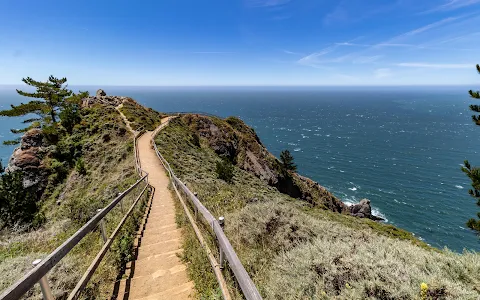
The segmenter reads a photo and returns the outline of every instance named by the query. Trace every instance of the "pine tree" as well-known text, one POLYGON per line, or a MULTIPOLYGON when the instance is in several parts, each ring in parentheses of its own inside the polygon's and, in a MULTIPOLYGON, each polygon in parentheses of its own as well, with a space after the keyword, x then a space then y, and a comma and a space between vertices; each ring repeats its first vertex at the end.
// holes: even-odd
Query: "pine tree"
MULTIPOLYGON (((469 194, 477 200, 477 205, 480 206, 480 167, 472 167, 466 159, 462 168, 462 171, 470 178, 471 182, 472 189, 469 190, 469 194)), ((477 214, 477 219, 471 218, 473 219, 468 220, 467 225, 470 228, 480 234, 480 211, 477 214)), ((476 99, 480 99, 480 92, 478 91, 475 92, 470 89, 469 93, 472 98, 476 99)), ((470 105, 470 110, 480 114, 480 105, 470 105)), ((472 119, 475 124, 480 126, 480 115, 473 115, 472 119)), ((476 68, 478 73, 480 73, 480 67, 477 63, 476 68)))
POLYGON ((297 170, 297 166, 295 165, 293 161, 294 159, 289 150, 285 150, 281 152, 280 157, 280 158, 282 165, 283 170, 295 172, 297 170))
MULTIPOLYGON (((65 99, 73 94, 72 90, 67 89, 66 78, 59 79, 51 75, 48 80, 45 82, 36 81, 29 77, 21 79, 24 83, 35 88, 37 90, 31 93, 16 89, 18 94, 26 97, 38 99, 26 103, 22 103, 19 105, 11 105, 11 109, 0 111, 0 116, 5 116, 14 117, 23 116, 29 114, 35 114, 36 117, 24 120, 23 123, 31 125, 23 129, 12 129, 12 133, 20 133, 25 132, 31 128, 36 127, 41 127, 42 125, 49 124, 49 125, 56 124, 58 114, 61 108, 65 103, 65 99)), ((6 144, 11 144, 18 143, 18 140, 14 141, 7 141, 6 144)))

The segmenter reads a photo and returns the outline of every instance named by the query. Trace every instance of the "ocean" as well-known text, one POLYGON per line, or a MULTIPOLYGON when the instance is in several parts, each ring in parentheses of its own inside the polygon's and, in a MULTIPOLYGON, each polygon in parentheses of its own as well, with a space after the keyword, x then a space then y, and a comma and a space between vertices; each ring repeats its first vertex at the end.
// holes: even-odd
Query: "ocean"
MULTIPOLYGON (((238 116, 253 127, 269 151, 278 156, 283 149, 289 149, 293 154, 300 174, 307 176, 320 183, 345 202, 354 203, 366 198, 371 200, 375 213, 385 218, 387 222, 412 232, 418 237, 433 246, 441 248, 445 247, 460 252, 464 249, 480 251, 480 242, 477 236, 464 225, 467 219, 474 217, 480 209, 468 194, 469 180, 459 169, 466 158, 474 165, 480 165, 480 127, 473 125, 467 105, 475 101, 469 98, 467 92, 471 87, 297 87, 179 87, 164 88, 158 87, 103 87, 108 94, 130 96, 142 104, 164 112, 205 112, 221 116, 238 116)), ((21 119, 0 117, 0 141, 13 138, 8 128, 20 128, 21 119)), ((0 87, 0 109, 24 100, 15 94, 14 87, 0 87)), ((0 146, 0 157, 5 164, 14 147, 0 146)), ((88 90, 94 94, 96 87, 71 87, 75 90, 88 90)))

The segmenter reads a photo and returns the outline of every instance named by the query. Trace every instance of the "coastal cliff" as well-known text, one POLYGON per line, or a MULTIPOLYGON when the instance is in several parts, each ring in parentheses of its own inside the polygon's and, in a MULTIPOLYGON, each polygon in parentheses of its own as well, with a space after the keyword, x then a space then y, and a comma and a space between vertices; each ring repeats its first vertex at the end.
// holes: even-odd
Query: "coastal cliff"
MULTIPOLYGON (((177 115, 158 135, 154 141, 176 174, 201 201, 214 216, 223 216, 225 221, 225 232, 245 268, 259 289, 265 299, 419 299, 421 291, 432 299, 477 299, 480 295, 479 264, 472 261, 477 259, 477 254, 467 252, 461 255, 445 250, 434 249, 416 238, 413 234, 391 225, 372 220, 370 201, 364 199, 357 205, 348 207, 319 184, 293 172, 286 173, 279 168, 280 163, 265 147, 253 130, 238 118, 223 118, 193 114, 177 115), (227 160, 231 165, 231 178, 224 179, 220 168, 227 160)), ((211 274, 209 261, 204 259, 194 231, 188 226, 184 216, 179 212, 177 219, 184 233, 184 251, 182 258, 187 264, 190 274, 200 297, 215 297, 215 277, 211 274)), ((238 300, 242 295, 234 293, 238 300)), ((236 283, 230 280, 231 287, 236 283)))
MULTIPOLYGON (((156 144, 177 175, 197 196, 215 217, 225 216, 225 232, 242 263, 265 299, 417 299, 424 294, 433 299, 477 299, 480 295, 480 265, 477 253, 467 252, 460 254, 433 248, 418 239, 411 233, 391 225, 374 221, 369 200, 364 199, 356 206, 348 206, 318 183, 296 173, 283 171, 278 159, 269 152, 251 127, 236 117, 222 118, 193 114, 175 115, 155 139, 156 144), (217 166, 227 160, 232 166, 233 179, 227 182, 219 177, 217 166)), ((107 96, 104 90, 82 101, 81 118, 70 133, 58 127, 58 140, 53 144, 40 129, 33 129, 24 134, 19 147, 14 152, 6 171, 23 173, 22 186, 36 190, 39 211, 44 217, 40 225, 5 229, 0 234, 0 273, 9 275, 0 281, 0 290, 4 289, 29 270, 34 259, 44 257, 69 237, 101 208, 138 179, 134 164, 132 135, 118 111, 123 111, 133 130, 152 130, 160 124, 160 119, 166 115, 145 107, 129 97, 107 96)), ((195 283, 196 299, 219 298, 216 279, 192 228, 188 224, 184 212, 178 208, 176 218, 182 233, 183 251, 180 258, 187 263, 189 278, 195 283)), ((112 252, 96 274, 86 292, 86 297, 93 299, 110 298, 112 283, 122 275, 122 267, 134 256, 132 248, 137 223, 131 221, 114 244, 112 252)), ((101 245, 99 233, 95 232, 86 237, 80 246, 81 250, 64 258, 52 272, 49 279, 56 299, 65 299, 80 277, 79 269, 86 269, 101 245)), ((227 266, 224 272, 234 300, 243 298, 227 266)), ((213 250, 216 242, 209 234, 209 224, 198 223, 213 250)), ((114 212, 108 224, 113 225, 122 218, 121 212, 114 212)), ((26 295, 26 299, 37 299, 40 292, 37 288, 26 295)))
POLYGON ((358 204, 348 206, 318 183, 297 173, 286 173, 282 171, 280 161, 266 149, 253 129, 244 123, 241 119, 234 117, 229 117, 223 120, 219 118, 193 114, 180 115, 179 119, 171 122, 184 122, 192 131, 196 135, 206 140, 208 145, 216 154, 229 160, 240 168, 253 174, 281 192, 295 198, 300 199, 314 206, 330 210, 334 212, 351 214, 355 216, 369 218, 375 220, 383 220, 371 214, 370 200, 364 199, 358 204))

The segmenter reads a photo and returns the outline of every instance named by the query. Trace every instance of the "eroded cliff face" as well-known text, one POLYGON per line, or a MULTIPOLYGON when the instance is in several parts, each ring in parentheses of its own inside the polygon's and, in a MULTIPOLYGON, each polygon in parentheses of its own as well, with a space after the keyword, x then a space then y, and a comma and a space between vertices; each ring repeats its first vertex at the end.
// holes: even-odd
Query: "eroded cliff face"
POLYGON ((184 122, 201 137, 205 138, 208 142, 210 147, 220 156, 226 157, 242 169, 252 173, 259 178, 265 181, 270 185, 275 187, 281 192, 306 201, 313 205, 322 207, 337 212, 341 212, 346 211, 347 206, 322 186, 308 178, 299 175, 295 173, 284 174, 281 170, 279 161, 265 148, 256 134, 253 129, 249 127, 238 118, 228 118, 224 120, 198 115, 185 115, 181 117, 184 122))
POLYGON ((24 175, 23 185, 26 188, 36 185, 39 193, 44 189, 48 181, 48 171, 43 161, 43 159, 48 151, 41 129, 34 128, 26 132, 21 139, 20 147, 15 149, 9 161, 6 172, 22 171, 24 175))
POLYGON ((296 173, 285 174, 281 169, 280 163, 263 145, 253 129, 237 118, 231 117, 224 119, 193 114, 188 114, 180 117, 196 134, 207 140, 210 147, 220 156, 227 158, 242 169, 252 173, 283 193, 295 198, 303 200, 314 206, 321 207, 335 212, 346 213, 359 217, 377 220, 381 219, 372 215, 370 201, 365 199, 358 204, 350 206, 345 204, 317 182, 296 173))

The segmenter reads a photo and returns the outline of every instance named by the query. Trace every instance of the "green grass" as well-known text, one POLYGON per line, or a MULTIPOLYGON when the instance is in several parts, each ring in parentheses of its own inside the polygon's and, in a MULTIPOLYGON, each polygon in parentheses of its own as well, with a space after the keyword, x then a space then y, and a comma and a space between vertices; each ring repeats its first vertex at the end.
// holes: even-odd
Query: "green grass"
MULTIPOLYGON (((438 295, 437 299, 478 299, 480 295, 480 260, 478 254, 469 252, 458 254, 445 250, 435 249, 416 239, 411 233, 393 226, 340 214, 318 208, 280 193, 252 174, 235 167, 233 183, 229 184, 218 178, 215 169, 216 162, 222 160, 208 146, 208 142, 201 138, 199 148, 195 141, 193 128, 178 118, 160 132, 156 140, 157 145, 176 173, 199 198, 215 217, 226 216, 226 233, 246 269, 266 299, 419 299, 421 282, 428 283, 430 295, 438 295)), ((201 257, 203 252, 194 241, 195 237, 191 233, 185 235, 184 246, 190 274, 199 289, 198 298, 208 297, 212 294, 215 278, 196 273, 199 268, 204 272, 209 267, 201 257)), ((215 118, 216 123, 224 121, 215 118)))
POLYGON ((135 102, 125 102, 122 108, 120 109, 130 122, 133 129, 136 130, 140 129, 142 127, 146 130, 151 131, 155 129, 161 122, 162 114, 150 108, 145 108, 144 106, 140 105, 135 102))
MULTIPOLYGON (((52 170, 47 187, 41 201, 41 210, 48 221, 36 231, 3 231, 0 237, 0 291, 6 288, 31 269, 31 262, 35 259, 45 257, 74 233, 95 214, 97 209, 102 208, 109 203, 122 191, 138 180, 138 175, 135 173, 132 136, 127 130, 118 112, 112 107, 96 106, 82 110, 83 118, 80 124, 76 125, 71 135, 64 136, 58 146, 51 148, 44 161, 52 170), (79 157, 83 160, 83 166, 80 170, 74 166, 79 157), (61 173, 53 172, 61 167, 61 173)), ((121 273, 124 265, 130 258, 133 242, 133 237, 143 208, 139 204, 134 214, 127 222, 90 282, 82 297, 86 299, 102 299, 109 298, 113 289, 113 283, 121 273)), ((50 283, 56 299, 65 299, 83 274, 104 243, 97 229, 90 233, 69 253, 49 275, 50 283)), ((106 217, 107 232, 111 233, 123 216, 120 207, 116 207, 106 217)), ((124 199, 124 210, 128 209, 144 185, 140 185, 124 199)), ((26 295, 26 299, 38 299, 40 291, 37 287, 26 295)))

